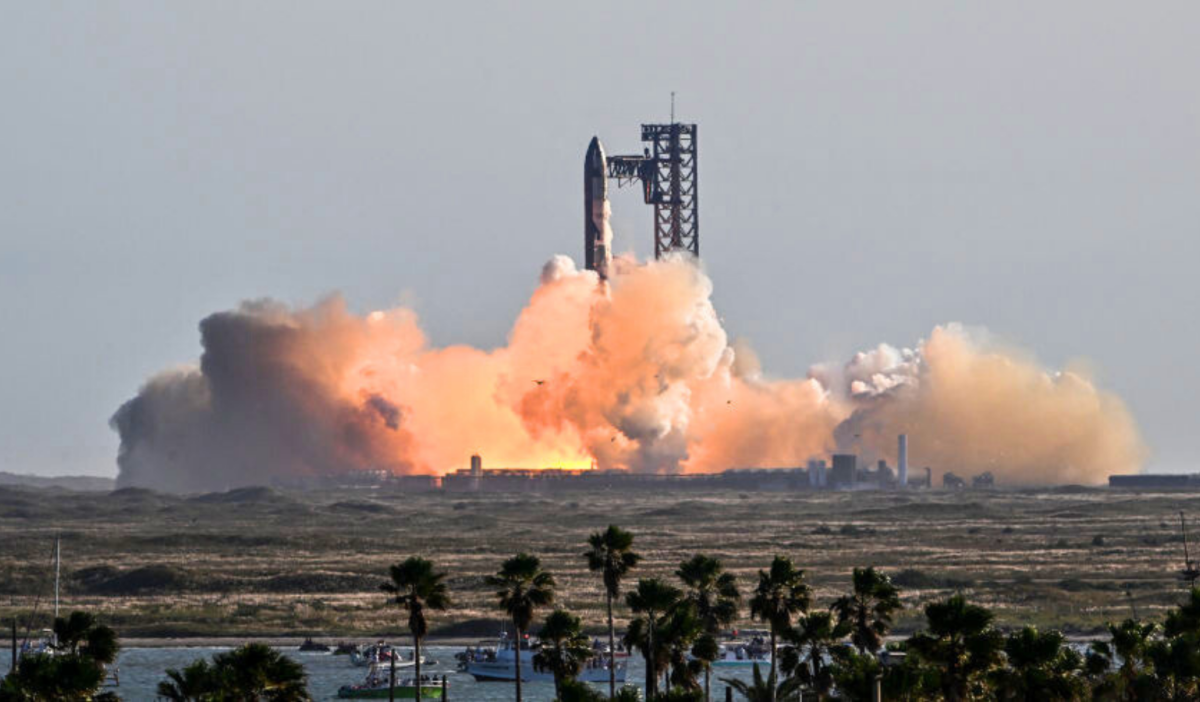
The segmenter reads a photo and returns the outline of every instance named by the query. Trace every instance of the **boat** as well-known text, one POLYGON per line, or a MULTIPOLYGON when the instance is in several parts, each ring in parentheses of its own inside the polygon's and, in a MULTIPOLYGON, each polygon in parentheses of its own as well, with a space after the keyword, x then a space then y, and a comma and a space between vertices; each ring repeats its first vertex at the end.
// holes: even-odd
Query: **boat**
MULTIPOLYGON (((52 656, 58 653, 56 633, 50 628, 41 630, 39 640, 31 640, 27 634, 19 649, 14 651, 18 660, 24 656, 45 655, 52 656)), ((52 555, 54 579, 53 621, 58 621, 60 614, 60 584, 61 562, 61 538, 56 535, 52 555)))
MULTIPOLYGON (((593 642, 592 646, 597 655, 606 658, 609 656, 609 647, 606 641, 596 638, 593 642)), ((618 639, 616 642, 616 649, 613 655, 614 659, 630 658, 630 652, 624 648, 622 642, 618 639)))
MULTIPOLYGON (((350 658, 353 665, 360 667, 365 667, 377 664, 390 666, 393 655, 395 658, 395 665, 397 669, 415 667, 415 660, 411 656, 405 657, 399 650, 381 641, 375 644, 350 652, 350 658)), ((423 665, 428 664, 432 665, 436 663, 422 656, 420 661, 423 665)))
POLYGON ((731 641, 721 644, 719 648, 720 656, 711 664, 715 666, 748 666, 756 664, 770 664, 770 644, 757 637, 748 641, 731 641))
MULTIPOLYGON (((377 665, 371 665, 367 675, 363 682, 355 685, 345 685, 338 689, 337 697, 341 699, 385 699, 392 697, 399 699, 416 699, 417 686, 415 678, 397 678, 393 689, 389 670, 377 665)), ((429 676, 421 676, 421 699, 441 699, 444 683, 429 676)))
POLYGON ((361 647, 357 643, 339 642, 333 650, 333 655, 349 655, 361 651, 361 647))
POLYGON ((301 652, 329 652, 331 649, 327 644, 316 642, 309 636, 297 649, 301 652))
MULTIPOLYGON (((510 638, 504 637, 493 646, 489 642, 468 649, 460 657, 460 670, 472 675, 477 681, 514 681, 516 677, 516 643, 510 638)), ((533 658, 540 646, 526 640, 521 643, 521 681, 526 682, 553 682, 553 672, 534 665, 533 658)), ((590 659, 577 677, 580 682, 606 683, 610 680, 607 656, 595 655, 590 659)), ((623 683, 626 678, 626 662, 618 660, 614 668, 616 683, 623 683)))

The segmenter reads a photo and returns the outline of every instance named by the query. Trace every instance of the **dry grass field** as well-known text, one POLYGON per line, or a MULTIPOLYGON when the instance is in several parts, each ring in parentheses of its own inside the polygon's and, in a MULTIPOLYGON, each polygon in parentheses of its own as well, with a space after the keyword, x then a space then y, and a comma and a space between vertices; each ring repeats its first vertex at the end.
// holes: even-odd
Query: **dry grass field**
POLYGON ((887 493, 734 493, 499 495, 409 494, 377 490, 293 493, 257 488, 193 497, 176 497, 136 489, 103 494, 3 487, 0 491, 0 617, 47 613, 52 592, 51 550, 55 533, 62 537, 64 606, 95 609, 124 636, 369 635, 401 631, 402 620, 377 590, 390 564, 415 553, 432 558, 448 572, 457 607, 434 620, 436 634, 464 636, 495 634, 497 615, 483 579, 505 557, 523 549, 539 556, 558 579, 561 602, 598 627, 602 621, 600 585, 580 557, 588 533, 614 522, 636 533, 636 548, 647 558, 639 574, 670 576, 678 562, 699 551, 720 557, 749 590, 755 572, 776 553, 789 555, 806 570, 822 607, 846 588, 853 566, 875 565, 889 572, 902 587, 906 606, 900 629, 913 629, 922 603, 958 590, 996 609, 1001 626, 1033 623, 1087 636, 1107 621, 1129 616, 1132 606, 1143 617, 1156 616, 1182 594, 1176 575, 1184 560, 1177 513, 1200 514, 1200 492, 1133 493, 1096 489, 887 493))

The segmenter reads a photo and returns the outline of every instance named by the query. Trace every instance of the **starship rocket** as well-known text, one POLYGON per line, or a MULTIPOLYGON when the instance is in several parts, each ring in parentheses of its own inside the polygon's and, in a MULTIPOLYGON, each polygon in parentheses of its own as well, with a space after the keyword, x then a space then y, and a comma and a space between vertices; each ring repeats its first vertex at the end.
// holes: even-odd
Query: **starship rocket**
POLYGON ((607 163, 605 154, 598 137, 593 137, 588 147, 585 159, 584 180, 585 232, 585 265, 588 270, 595 270, 602 281, 607 279, 611 262, 610 239, 611 235, 608 225, 609 206, 607 196, 607 163))

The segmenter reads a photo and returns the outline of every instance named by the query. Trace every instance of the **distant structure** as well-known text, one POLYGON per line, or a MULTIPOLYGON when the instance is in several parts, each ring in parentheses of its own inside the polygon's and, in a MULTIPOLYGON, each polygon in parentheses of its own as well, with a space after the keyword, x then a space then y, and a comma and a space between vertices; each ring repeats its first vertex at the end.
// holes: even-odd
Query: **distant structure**
POLYGON ((686 252, 699 258, 698 161, 697 125, 675 122, 673 106, 671 122, 667 124, 641 124, 641 140, 649 144, 640 155, 622 155, 607 157, 597 136, 592 138, 585 156, 584 180, 585 200, 585 266, 606 278, 611 257, 604 227, 607 188, 605 177, 616 180, 619 187, 638 181, 642 185, 644 203, 654 205, 655 245, 656 260, 671 252, 686 252))
MULTIPOLYGON (((837 490, 864 491, 934 488, 931 467, 923 467, 923 476, 907 479, 907 436, 899 435, 898 467, 889 466, 885 460, 861 461, 859 454, 847 453, 833 454, 830 459, 810 458, 804 467, 771 467, 737 468, 711 473, 642 473, 620 470, 545 468, 485 468, 479 453, 469 456, 469 466, 441 475, 394 475, 385 470, 352 471, 305 480, 279 483, 277 487, 364 489, 389 487, 408 492, 438 491, 460 493, 534 493, 606 491, 723 490, 792 492, 837 490)), ((1200 488, 1200 474, 1190 475, 1157 475, 1111 476, 1110 481, 1114 487, 1183 487, 1200 488)), ((989 471, 967 479, 948 471, 943 473, 941 487, 948 490, 987 489, 995 486, 995 478, 989 471)))
POLYGON ((854 487, 857 481, 857 456, 854 454, 833 454, 832 459, 831 482, 833 486, 843 488, 854 487))
POLYGON ((821 489, 827 487, 827 468, 825 460, 812 459, 808 461, 807 468, 810 488, 817 489, 821 489))
POLYGON ((1157 488, 1200 488, 1200 474, 1125 474, 1127 475, 1109 475, 1109 487, 1114 488, 1134 489, 1157 488))

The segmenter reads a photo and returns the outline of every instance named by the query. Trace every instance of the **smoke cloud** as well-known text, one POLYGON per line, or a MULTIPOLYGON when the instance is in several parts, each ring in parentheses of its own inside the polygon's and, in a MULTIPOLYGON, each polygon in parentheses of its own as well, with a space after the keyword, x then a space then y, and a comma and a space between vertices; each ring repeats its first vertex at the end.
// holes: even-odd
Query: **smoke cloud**
POLYGON ((203 351, 199 364, 153 376, 111 419, 121 439, 119 484, 180 491, 205 490, 370 469, 401 473, 443 473, 464 466, 470 453, 480 452, 490 466, 594 468, 662 472, 705 472, 737 467, 791 467, 840 449, 894 461, 896 434, 911 435, 910 464, 967 475, 989 470, 1003 483, 1092 483, 1139 466, 1145 455, 1135 424, 1119 398, 1098 388, 1081 371, 1048 372, 1021 354, 999 348, 983 334, 952 325, 938 327, 913 350, 879 346, 844 363, 815 365, 804 379, 769 379, 745 342, 730 342, 711 303, 712 283, 696 264, 676 257, 645 263, 617 257, 607 283, 560 255, 544 265, 539 285, 513 326, 506 346, 489 351, 462 346, 432 348, 420 329, 415 313, 403 307, 356 317, 336 295, 302 310, 263 300, 209 316, 199 324, 203 351))

